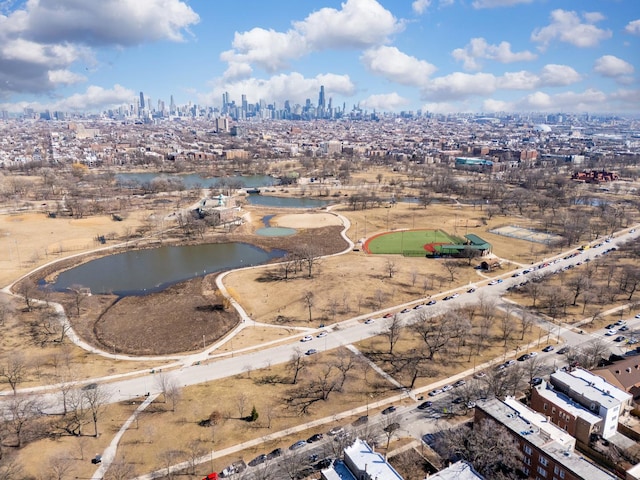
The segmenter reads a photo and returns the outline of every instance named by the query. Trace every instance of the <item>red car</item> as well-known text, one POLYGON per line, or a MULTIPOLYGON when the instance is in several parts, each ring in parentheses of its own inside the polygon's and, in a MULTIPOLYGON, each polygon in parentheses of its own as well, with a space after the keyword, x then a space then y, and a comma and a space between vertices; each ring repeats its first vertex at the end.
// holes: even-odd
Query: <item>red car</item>
POLYGON ((384 315, 383 314, 383 318, 389 318, 393 317, 394 314, 392 313, 388 313, 384 315))

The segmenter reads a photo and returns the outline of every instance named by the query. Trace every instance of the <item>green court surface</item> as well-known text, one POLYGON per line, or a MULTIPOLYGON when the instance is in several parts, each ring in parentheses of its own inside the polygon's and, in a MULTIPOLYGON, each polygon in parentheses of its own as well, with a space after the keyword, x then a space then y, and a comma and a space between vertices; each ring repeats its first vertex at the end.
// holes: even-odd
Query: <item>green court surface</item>
POLYGON ((440 250, 438 247, 442 245, 458 244, 463 244, 464 240, 447 234, 441 230, 406 230, 408 231, 391 232, 380 234, 369 239, 365 242, 364 249, 366 252, 376 254, 401 254, 407 256, 419 256, 432 255, 440 250))

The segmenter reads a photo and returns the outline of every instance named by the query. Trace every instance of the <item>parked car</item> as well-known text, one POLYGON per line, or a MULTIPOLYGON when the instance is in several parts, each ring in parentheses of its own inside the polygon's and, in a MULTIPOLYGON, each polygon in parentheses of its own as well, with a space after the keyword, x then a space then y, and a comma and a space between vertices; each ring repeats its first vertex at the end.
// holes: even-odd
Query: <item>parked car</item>
POLYGON ((417 406, 418 410, 424 410, 429 408, 434 404, 430 401, 426 401, 417 406))
POLYGON ((532 386, 536 386, 541 384, 543 380, 543 379, 539 377, 535 377, 530 381, 530 385, 532 386))
POLYGON ((628 331, 629 329, 630 328, 626 325, 624 325, 619 328, 619 331, 628 331))
MULTIPOLYGON (((436 300, 431 300, 427 302, 426 305, 431 306, 431 305, 435 305, 437 303, 436 300)), ((639 316, 638 318, 640 318, 639 316)))
POLYGON ((554 346, 550 345, 548 345, 541 350, 544 352, 550 352, 554 350, 554 346))
POLYGON ((307 443, 306 440, 300 440, 296 442, 289 447, 290 450, 295 450, 299 449, 303 447, 308 444, 307 443))
POLYGON ((467 293, 472 293, 476 291, 476 289, 475 288, 471 288, 467 290, 467 293))
POLYGON ((617 331, 614 329, 610 329, 612 330, 608 330, 605 334, 607 336, 613 336, 617 334, 617 331))
POLYGON ((401 310, 401 313, 408 313, 412 310, 408 308, 405 308, 401 310))
POLYGON ((458 387, 462 386, 466 384, 466 381, 462 379, 457 381, 453 384, 453 387, 458 387))
POLYGON ((384 409, 381 413, 384 415, 386 415, 394 412, 398 409, 396 407, 392 405, 384 409))
POLYGON ((394 314, 392 313, 388 313, 384 315, 383 314, 383 318, 390 318, 394 316, 394 314))
POLYGON ((271 459, 276 458, 282 455, 283 453, 283 452, 282 448, 277 448, 273 450, 268 454, 267 455, 267 459, 271 459))
POLYGON ((618 336, 613 340, 616 342, 620 342, 624 341, 626 337, 625 337, 621 335, 619 336, 618 336))
POLYGON ((513 366, 516 362, 513 360, 509 360, 504 363, 505 367, 513 366))
POLYGON ((261 464, 268 460, 268 456, 266 454, 263 454, 259 455, 253 459, 247 464, 250 466, 256 466, 261 464))
POLYGON ((327 336, 329 334, 325 331, 320 332, 317 336, 317 338, 323 338, 327 336))
POLYGON ((312 348, 312 349, 307 350, 305 353, 307 355, 309 355, 307 356, 313 355, 317 353, 317 350, 312 348))
POLYGON ((303 342, 307 342, 313 340, 313 337, 311 335, 307 335, 305 336, 299 341, 303 342))
POLYGON ((561 355, 565 354, 569 351, 569 347, 565 347, 567 346, 560 348, 557 352, 557 354, 561 354, 561 355))
POLYGON ((332 436, 343 432, 344 430, 345 429, 341 426, 335 426, 328 431, 328 435, 332 436))
POLYGON ((368 415, 362 415, 351 424, 354 426, 359 426, 363 425, 368 422, 369 418, 368 419, 368 415))
POLYGON ((416 310, 419 309, 420 309, 424 307, 424 304, 419 304, 417 305, 416 305, 412 308, 416 310))
POLYGON ((388 433, 394 432, 400 428, 400 424, 398 422, 394 422, 384 427, 383 430, 388 433))
POLYGON ((364 323, 368 325, 373 323, 376 321, 372 318, 366 319, 364 323))
POLYGON ((459 404, 463 402, 463 398, 461 397, 457 397, 451 402, 455 404, 459 404))
POLYGON ((482 378, 486 376, 486 373, 482 371, 481 371, 474 373, 473 377, 477 379, 482 378))
POLYGON ((317 441, 322 440, 324 436, 322 433, 316 433, 307 439, 308 444, 309 443, 313 443, 317 441))
POLYGON ((446 385, 442 387, 442 390, 445 392, 453 389, 453 386, 451 385, 446 385))
POLYGON ((524 361, 529 359, 530 357, 530 355, 526 353, 524 354, 523 354, 516 359, 519 361, 524 361))

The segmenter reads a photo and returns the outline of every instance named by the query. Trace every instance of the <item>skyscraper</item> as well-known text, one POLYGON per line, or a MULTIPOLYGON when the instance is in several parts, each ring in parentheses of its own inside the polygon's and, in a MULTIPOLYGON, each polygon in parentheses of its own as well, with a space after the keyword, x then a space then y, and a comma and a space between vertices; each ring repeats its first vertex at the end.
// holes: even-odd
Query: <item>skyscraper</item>
POLYGON ((324 86, 321 86, 320 89, 318 105, 318 108, 323 111, 324 111, 325 107, 326 107, 325 98, 325 93, 324 86))
POLYGON ((145 107, 145 101, 143 92, 142 91, 140 92, 139 107, 140 111, 142 111, 145 107))

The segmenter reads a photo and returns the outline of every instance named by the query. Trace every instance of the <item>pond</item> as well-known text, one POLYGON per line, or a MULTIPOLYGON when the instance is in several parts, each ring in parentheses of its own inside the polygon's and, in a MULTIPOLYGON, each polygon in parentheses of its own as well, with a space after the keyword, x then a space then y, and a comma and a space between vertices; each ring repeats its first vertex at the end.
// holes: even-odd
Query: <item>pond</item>
POLYGON ((142 172, 140 173, 126 173, 116 174, 116 181, 124 186, 128 185, 137 186, 151 183, 154 179, 164 179, 177 181, 182 183, 186 189, 201 188, 209 188, 221 185, 221 183, 242 185, 243 188, 254 188, 278 185, 279 179, 266 175, 255 175, 243 176, 239 175, 223 177, 203 177, 197 174, 192 174, 170 175, 152 172, 142 172))
POLYGON ((286 208, 319 208, 324 207, 330 204, 330 201, 321 199, 302 197, 282 197, 256 194, 252 194, 247 196, 247 202, 252 205, 286 208))
POLYGON ((227 243, 184 246, 168 246, 150 249, 131 251, 112 255, 91 261, 61 273, 50 287, 57 291, 64 291, 73 286, 89 287, 92 293, 111 293, 121 296, 143 295, 160 291, 174 284, 210 273, 236 268, 262 264, 273 258, 282 257, 286 252, 279 250, 268 252, 258 247, 246 243, 233 242, 227 243))

